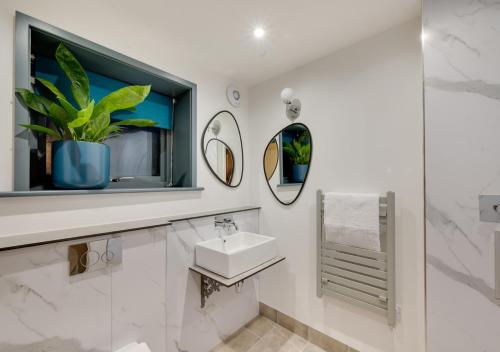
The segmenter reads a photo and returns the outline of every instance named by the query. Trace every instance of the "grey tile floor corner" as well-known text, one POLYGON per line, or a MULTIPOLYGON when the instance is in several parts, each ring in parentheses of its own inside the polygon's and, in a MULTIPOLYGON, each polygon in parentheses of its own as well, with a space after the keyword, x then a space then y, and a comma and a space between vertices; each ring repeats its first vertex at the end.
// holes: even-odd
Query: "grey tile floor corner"
POLYGON ((324 350, 304 339, 265 317, 260 316, 241 329, 227 340, 214 348, 211 352, 325 352, 324 350))

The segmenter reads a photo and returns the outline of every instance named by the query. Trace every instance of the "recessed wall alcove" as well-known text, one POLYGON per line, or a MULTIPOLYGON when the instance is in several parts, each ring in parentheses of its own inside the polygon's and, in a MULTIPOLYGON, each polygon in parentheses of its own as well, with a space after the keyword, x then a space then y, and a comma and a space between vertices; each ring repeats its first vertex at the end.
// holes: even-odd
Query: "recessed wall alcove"
POLYGON ((16 99, 15 114, 14 192, 3 193, 2 195, 37 195, 160 191, 197 189, 196 172, 196 84, 148 65, 26 15, 18 12, 16 16, 15 57, 15 87, 33 90, 43 95, 45 91, 35 82, 34 77, 41 77, 56 83, 62 91, 66 89, 63 75, 54 59, 54 54, 59 43, 63 43, 75 56, 87 72, 91 87, 91 97, 97 101, 110 92, 127 85, 152 85, 151 92, 147 99, 132 112, 127 111, 113 114, 112 119, 117 120, 127 118, 148 118, 159 122, 154 128, 127 128, 121 137, 106 143, 111 146, 111 178, 118 182, 111 182, 107 188, 102 190, 56 190, 51 185, 50 144, 46 137, 26 130, 19 124, 44 123, 40 118, 33 115, 16 99))

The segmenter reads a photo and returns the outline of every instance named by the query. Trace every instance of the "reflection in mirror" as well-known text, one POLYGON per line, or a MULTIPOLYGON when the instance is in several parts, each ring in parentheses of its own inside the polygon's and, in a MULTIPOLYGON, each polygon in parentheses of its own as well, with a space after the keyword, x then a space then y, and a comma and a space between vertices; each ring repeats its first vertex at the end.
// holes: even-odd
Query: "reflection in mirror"
POLYGON ((285 205, 291 204, 297 199, 301 192, 308 176, 312 153, 312 138, 309 129, 303 124, 297 122, 286 127, 271 139, 266 148, 263 160, 264 173, 269 187, 273 194, 279 202, 285 205))
POLYGON ((268 145, 265 152, 264 161, 264 167, 266 179, 268 181, 271 179, 278 165, 279 158, 278 153, 279 153, 277 140, 273 139, 268 145))
POLYGON ((241 182, 243 174, 243 147, 239 127, 233 115, 227 111, 221 111, 214 116, 208 123, 203 132, 202 139, 202 152, 205 160, 211 172, 224 184, 231 187, 237 187, 241 182))
POLYGON ((225 184, 231 184, 232 179, 234 174, 234 157, 232 152, 230 148, 223 142, 217 139, 210 139, 206 145, 205 154, 206 159, 212 170, 225 184))

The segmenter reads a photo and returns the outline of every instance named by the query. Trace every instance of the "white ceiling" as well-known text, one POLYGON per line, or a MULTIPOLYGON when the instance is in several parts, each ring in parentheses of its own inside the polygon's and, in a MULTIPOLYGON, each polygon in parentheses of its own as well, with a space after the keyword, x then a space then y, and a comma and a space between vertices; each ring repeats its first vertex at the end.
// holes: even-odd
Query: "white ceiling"
MULTIPOLYGON (((143 24, 153 30, 161 30, 172 47, 172 52, 194 60, 205 68, 229 77, 242 84, 251 86, 326 55, 334 51, 414 18, 420 14, 420 0, 222 0, 145 0, 136 2, 133 11, 135 21, 148 21, 143 24), (253 38, 252 32, 256 25, 262 25, 267 31, 265 38, 260 40, 253 38)), ((122 6, 122 12, 132 10, 122 6)))

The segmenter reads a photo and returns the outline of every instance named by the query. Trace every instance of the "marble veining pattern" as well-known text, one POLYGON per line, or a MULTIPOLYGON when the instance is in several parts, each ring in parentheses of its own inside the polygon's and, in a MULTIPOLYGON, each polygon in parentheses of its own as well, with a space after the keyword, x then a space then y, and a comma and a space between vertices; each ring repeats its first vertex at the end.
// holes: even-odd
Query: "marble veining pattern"
MULTIPOLYGON (((169 227, 167 262, 167 332, 167 351, 205 352, 218 344, 246 323, 258 315, 257 280, 251 278, 244 283, 241 293, 235 294, 235 288, 223 288, 209 298, 204 309, 200 308, 200 276, 186 269, 194 263, 194 247, 197 242, 218 237, 220 229, 215 229, 213 216, 204 218, 175 222, 169 227)), ((234 220, 242 231, 259 232, 258 210, 232 214, 234 220)))
POLYGON ((500 126, 500 2, 492 0, 423 0, 425 110, 426 156, 426 248, 427 280, 427 351, 432 352, 457 352, 468 351, 494 352, 499 350, 500 342, 500 309, 494 296, 494 255, 493 251, 494 231, 499 225, 480 222, 478 200, 479 194, 500 194, 500 139, 498 135, 500 126))
POLYGON ((9 251, 0 253, 0 327, 0 352, 23 351, 87 351, 98 352, 111 350, 111 274, 109 269, 70 278, 68 274, 67 243, 59 243, 9 251))
MULTIPOLYGON (((123 260, 122 264, 72 277, 68 275, 67 253, 69 244, 82 242, 82 240, 68 241, 0 252, 0 352, 111 352, 133 341, 146 342, 153 352, 206 352, 218 344, 258 314, 257 280, 251 279, 245 282, 241 293, 235 293, 234 288, 226 289, 209 298, 206 308, 200 309, 200 287, 199 276, 187 270, 194 261, 194 246, 196 242, 217 237, 219 232, 214 226, 214 216, 176 222, 171 226, 163 226, 115 234, 123 239, 123 260)), ((259 227, 258 210, 234 213, 234 220, 242 230, 258 232, 259 227)))
POLYGON ((123 235, 123 260, 121 265, 112 267, 111 280, 111 296, 112 318, 111 324, 112 334, 112 346, 113 350, 124 346, 132 342, 146 342, 152 351, 166 351, 166 299, 167 295, 166 286, 166 256, 167 228, 163 226, 146 230, 130 231, 123 235))

